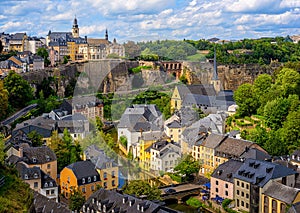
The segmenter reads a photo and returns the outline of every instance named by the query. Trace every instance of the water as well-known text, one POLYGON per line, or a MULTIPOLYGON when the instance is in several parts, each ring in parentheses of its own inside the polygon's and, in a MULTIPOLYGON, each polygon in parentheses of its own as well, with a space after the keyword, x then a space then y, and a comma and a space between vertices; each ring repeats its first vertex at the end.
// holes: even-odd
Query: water
POLYGON ((197 209, 192 207, 185 204, 176 204, 172 203, 174 204, 167 204, 166 207, 168 207, 172 209, 180 211, 186 213, 209 213, 211 212, 207 211, 204 209, 200 211, 200 209, 197 209))

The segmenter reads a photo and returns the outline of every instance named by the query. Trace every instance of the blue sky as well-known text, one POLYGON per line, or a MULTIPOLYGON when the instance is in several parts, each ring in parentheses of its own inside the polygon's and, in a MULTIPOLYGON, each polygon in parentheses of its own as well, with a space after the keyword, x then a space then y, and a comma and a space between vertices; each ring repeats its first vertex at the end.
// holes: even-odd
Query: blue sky
POLYGON ((221 39, 229 39, 256 38, 268 36, 277 36, 296 35, 300 34, 300 0, 126 0, 24 0, 0 0, 0 32, 12 33, 19 32, 25 32, 31 36, 46 36, 49 30, 54 31, 71 31, 72 24, 75 14, 80 28, 80 36, 85 36, 96 38, 100 38, 104 37, 104 32, 107 27, 110 39, 116 38, 120 42, 125 42, 129 40, 139 41, 143 40, 172 39, 196 39, 217 37, 221 39))

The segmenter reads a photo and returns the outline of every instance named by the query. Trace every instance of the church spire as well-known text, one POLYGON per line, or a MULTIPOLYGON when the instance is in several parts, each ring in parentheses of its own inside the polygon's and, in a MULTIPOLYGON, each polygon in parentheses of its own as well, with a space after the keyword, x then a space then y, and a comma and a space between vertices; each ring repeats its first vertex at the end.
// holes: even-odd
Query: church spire
POLYGON ((106 29, 105 35, 105 39, 108 40, 108 30, 106 29))
POLYGON ((214 46, 214 65, 213 72, 213 76, 212 80, 218 80, 217 66, 216 57, 216 49, 214 46))

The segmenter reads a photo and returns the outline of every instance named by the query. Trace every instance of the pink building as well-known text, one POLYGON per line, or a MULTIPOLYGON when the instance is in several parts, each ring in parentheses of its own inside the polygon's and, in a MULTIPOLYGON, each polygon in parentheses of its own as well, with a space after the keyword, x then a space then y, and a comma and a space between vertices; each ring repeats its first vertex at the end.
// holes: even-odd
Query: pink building
POLYGON ((211 176, 211 185, 210 198, 214 198, 218 196, 223 198, 234 199, 234 182, 233 175, 240 167, 243 163, 242 162, 238 160, 234 160, 230 159, 230 160, 222 164, 215 169, 211 176))

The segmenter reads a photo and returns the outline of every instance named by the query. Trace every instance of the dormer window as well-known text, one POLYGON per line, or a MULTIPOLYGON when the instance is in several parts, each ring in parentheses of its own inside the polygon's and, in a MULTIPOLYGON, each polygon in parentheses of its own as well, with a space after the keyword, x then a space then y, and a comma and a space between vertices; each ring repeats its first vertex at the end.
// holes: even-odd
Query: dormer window
POLYGON ((36 163, 36 158, 34 156, 32 159, 33 163, 36 163))
POLYGON ((26 173, 24 176, 24 179, 28 179, 28 175, 26 173))
POLYGON ((94 177, 94 181, 97 181, 97 177, 95 175, 94 177))
POLYGON ((34 178, 38 178, 38 174, 36 173, 34 173, 34 178))
POLYGON ((48 187, 48 183, 46 183, 45 182, 44 187, 48 187))
POLYGON ((50 161, 50 158, 47 154, 46 156, 46 160, 49 161, 50 161))
POLYGON ((85 184, 85 178, 82 178, 82 183, 85 184))
POLYGON ((88 177, 88 181, 90 184, 91 180, 91 177, 88 177))
POLYGON ((52 181, 51 183, 50 181, 49 186, 52 187, 53 185, 52 181))

